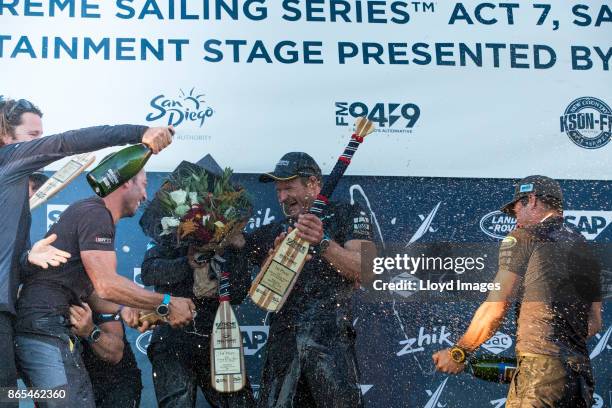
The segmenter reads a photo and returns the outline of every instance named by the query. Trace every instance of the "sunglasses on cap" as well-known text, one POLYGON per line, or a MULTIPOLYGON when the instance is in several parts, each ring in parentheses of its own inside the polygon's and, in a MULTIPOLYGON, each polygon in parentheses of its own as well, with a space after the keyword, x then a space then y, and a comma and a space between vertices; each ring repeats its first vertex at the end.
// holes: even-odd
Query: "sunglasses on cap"
MULTIPOLYGON (((6 112, 5 117, 8 118, 14 113, 17 108, 21 108, 25 110, 29 110, 34 108, 34 105, 32 103, 25 99, 20 99, 16 101, 15 102, 11 108, 6 112)), ((0 96, 0 103, 8 103, 8 101, 4 100, 3 96, 0 96)))

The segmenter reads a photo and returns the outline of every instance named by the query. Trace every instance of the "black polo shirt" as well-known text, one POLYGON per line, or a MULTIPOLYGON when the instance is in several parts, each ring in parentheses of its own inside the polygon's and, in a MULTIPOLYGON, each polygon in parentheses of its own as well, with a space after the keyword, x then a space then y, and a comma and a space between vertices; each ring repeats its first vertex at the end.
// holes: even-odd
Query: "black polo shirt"
POLYGON ((535 225, 517 229, 502 241, 499 259, 500 271, 507 271, 519 275, 521 279, 519 294, 520 304, 519 309, 516 351, 557 356, 588 356, 586 345, 588 330, 588 319, 591 303, 601 300, 600 267, 584 237, 570 226, 565 225, 562 217, 551 217, 535 225))
POLYGON ((103 200, 97 196, 76 202, 68 207, 61 215, 59 219, 50 229, 46 235, 57 234, 57 239, 52 245, 71 254, 68 262, 57 267, 49 267, 48 269, 34 268, 24 274, 26 276, 17 305, 17 332, 32 332, 32 322, 42 317, 61 316, 68 318, 69 306, 82 303, 93 293, 93 285, 85 270, 79 252, 90 250, 114 251, 115 226, 110 212, 106 207, 103 200))

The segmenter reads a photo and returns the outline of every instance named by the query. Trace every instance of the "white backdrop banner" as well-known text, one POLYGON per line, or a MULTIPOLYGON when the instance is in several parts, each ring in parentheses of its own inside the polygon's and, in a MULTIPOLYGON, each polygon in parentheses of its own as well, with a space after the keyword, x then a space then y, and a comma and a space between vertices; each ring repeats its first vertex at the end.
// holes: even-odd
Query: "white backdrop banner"
POLYGON ((0 0, 0 95, 31 100, 43 109, 46 134, 97 124, 138 123, 152 125, 175 124, 177 132, 176 142, 165 152, 151 160, 149 171, 172 171, 181 159, 196 161, 209 152, 223 165, 245 173, 269 171, 284 152, 298 150, 309 151, 328 173, 349 137, 354 117, 367 114, 379 127, 357 154, 349 173, 365 175, 511 178, 537 173, 559 178, 610 180, 612 113, 612 11, 609 1, 520 2, 347 0, 0 0))

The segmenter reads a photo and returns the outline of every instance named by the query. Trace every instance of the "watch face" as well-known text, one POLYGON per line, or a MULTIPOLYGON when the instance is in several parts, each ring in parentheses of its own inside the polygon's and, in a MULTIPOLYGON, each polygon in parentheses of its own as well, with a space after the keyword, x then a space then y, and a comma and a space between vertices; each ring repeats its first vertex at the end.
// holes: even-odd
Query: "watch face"
POLYGON ((325 252, 329 246, 330 242, 329 239, 323 239, 320 243, 319 245, 321 254, 322 253, 325 252))
POLYGON ((165 316, 168 315, 169 311, 169 306, 165 304, 161 304, 157 307, 156 312, 157 314, 161 316, 165 316))
POLYGON ((465 355, 464 351, 459 348, 455 347, 450 350, 451 357, 455 362, 459 363, 463 363, 465 360, 465 355))
POLYGON ((95 328, 92 332, 90 336, 92 341, 96 343, 99 339, 102 333, 102 332, 99 328, 95 328))

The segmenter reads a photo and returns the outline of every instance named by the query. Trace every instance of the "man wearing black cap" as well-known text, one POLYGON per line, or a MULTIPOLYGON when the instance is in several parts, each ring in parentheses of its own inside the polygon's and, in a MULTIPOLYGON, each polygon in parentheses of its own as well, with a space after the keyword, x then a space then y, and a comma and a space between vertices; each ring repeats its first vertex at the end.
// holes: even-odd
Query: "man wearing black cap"
POLYGON ((516 185, 514 199, 500 210, 517 218, 517 228, 502 241, 499 252, 499 270, 495 279, 501 285, 501 290, 490 293, 487 300, 478 309, 467 331, 453 347, 433 354, 433 360, 440 371, 455 374, 463 370, 466 357, 495 333, 512 301, 515 291, 520 302, 518 309, 516 351, 518 359, 518 369, 510 386, 506 407, 535 407, 548 406, 574 408, 592 406, 593 380, 586 340, 601 329, 600 265, 591 253, 582 235, 563 223, 563 194, 557 181, 543 176, 528 176, 516 185))
POLYGON ((280 243, 290 225, 298 229, 298 236, 308 241, 315 249, 314 255, 305 265, 292 291, 282 309, 272 316, 260 390, 259 407, 361 407, 362 399, 358 384, 358 372, 354 348, 355 332, 352 326, 351 297, 360 279, 361 245, 373 246, 370 220, 358 207, 343 203, 330 202, 320 217, 306 213, 321 190, 321 170, 312 157, 305 153, 291 152, 281 158, 273 172, 261 175, 260 182, 274 182, 278 200, 287 219, 282 223, 275 223, 263 226, 248 237, 246 249, 255 263, 260 265, 272 247, 280 243))

